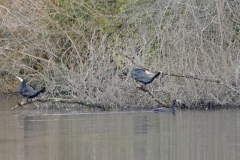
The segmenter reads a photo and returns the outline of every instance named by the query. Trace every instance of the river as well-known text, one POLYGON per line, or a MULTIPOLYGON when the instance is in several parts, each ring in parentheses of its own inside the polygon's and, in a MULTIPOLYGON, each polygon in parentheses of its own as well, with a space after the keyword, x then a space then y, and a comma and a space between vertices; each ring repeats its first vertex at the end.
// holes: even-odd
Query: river
POLYGON ((166 113, 155 113, 151 111, 145 111, 97 112, 65 110, 51 110, 36 108, 29 105, 29 108, 18 108, 12 111, 10 109, 16 105, 16 98, 6 98, 0 100, 0 160, 67 160, 147 160, 236 160, 240 159, 240 109, 204 110, 178 110, 176 114, 166 113))

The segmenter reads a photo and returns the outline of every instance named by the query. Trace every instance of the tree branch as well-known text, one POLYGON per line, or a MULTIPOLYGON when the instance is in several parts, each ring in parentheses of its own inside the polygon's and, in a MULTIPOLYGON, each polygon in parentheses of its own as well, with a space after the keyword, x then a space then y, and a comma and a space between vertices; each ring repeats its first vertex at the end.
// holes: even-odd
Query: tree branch
POLYGON ((182 77, 191 79, 200 80, 212 82, 218 83, 222 83, 221 82, 220 80, 216 80, 207 78, 202 78, 195 76, 187 75, 175 74, 161 73, 162 75, 166 75, 178 77, 182 77))
POLYGON ((142 87, 142 84, 141 86, 137 86, 137 88, 143 91, 148 93, 152 98, 151 100, 153 100, 157 102, 159 104, 164 106, 168 108, 172 107, 171 106, 160 100, 156 98, 155 98, 154 94, 149 91, 149 90, 142 87))

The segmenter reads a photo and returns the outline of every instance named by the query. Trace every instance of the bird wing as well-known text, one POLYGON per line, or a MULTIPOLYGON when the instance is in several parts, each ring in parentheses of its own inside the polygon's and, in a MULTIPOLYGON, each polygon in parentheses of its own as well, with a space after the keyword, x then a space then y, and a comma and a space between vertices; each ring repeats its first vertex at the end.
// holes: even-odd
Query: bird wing
POLYGON ((148 75, 145 70, 139 69, 138 70, 134 70, 134 72, 132 72, 132 78, 133 78, 138 81, 143 83, 147 83, 151 80, 152 76, 149 76, 149 72, 148 75))
POLYGON ((30 87, 34 90, 36 90, 36 88, 34 86, 30 85, 28 86, 30 87))
POLYGON ((36 88, 35 90, 34 87, 30 86, 27 86, 23 88, 22 89, 20 92, 22 95, 27 97, 35 95, 37 92, 36 88))

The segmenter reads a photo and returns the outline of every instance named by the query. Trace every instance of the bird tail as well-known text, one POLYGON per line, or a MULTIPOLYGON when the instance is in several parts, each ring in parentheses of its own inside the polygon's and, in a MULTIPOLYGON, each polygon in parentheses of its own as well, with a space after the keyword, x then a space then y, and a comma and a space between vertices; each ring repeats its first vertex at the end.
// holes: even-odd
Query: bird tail
POLYGON ((153 79, 157 78, 160 74, 160 72, 158 72, 154 75, 153 79))
POLYGON ((152 80, 148 82, 150 83, 156 78, 160 75, 160 72, 158 72, 150 79, 152 80))
POLYGON ((40 90, 39 90, 37 94, 45 92, 45 87, 44 87, 40 90))

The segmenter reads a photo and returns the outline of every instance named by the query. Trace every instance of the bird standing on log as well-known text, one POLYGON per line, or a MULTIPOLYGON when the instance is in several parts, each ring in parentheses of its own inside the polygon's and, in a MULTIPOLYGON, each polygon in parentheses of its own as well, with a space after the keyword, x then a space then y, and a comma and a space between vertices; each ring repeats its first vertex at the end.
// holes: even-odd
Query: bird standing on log
POLYGON ((130 74, 131 74, 131 77, 137 81, 142 83, 142 86, 140 87, 145 88, 146 86, 146 85, 150 83, 161 74, 159 73, 161 72, 153 73, 147 70, 139 68, 133 68, 130 74))
POLYGON ((18 88, 18 92, 22 95, 27 98, 26 102, 29 102, 28 99, 29 101, 29 98, 31 103, 33 97, 34 98, 37 96, 41 93, 45 92, 45 87, 44 87, 41 89, 40 90, 36 90, 33 86, 30 85, 26 85, 26 80, 20 77, 16 76, 16 77, 21 83, 18 88))

